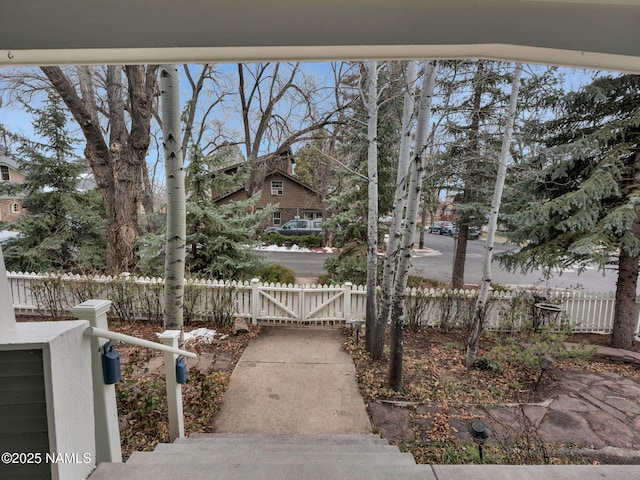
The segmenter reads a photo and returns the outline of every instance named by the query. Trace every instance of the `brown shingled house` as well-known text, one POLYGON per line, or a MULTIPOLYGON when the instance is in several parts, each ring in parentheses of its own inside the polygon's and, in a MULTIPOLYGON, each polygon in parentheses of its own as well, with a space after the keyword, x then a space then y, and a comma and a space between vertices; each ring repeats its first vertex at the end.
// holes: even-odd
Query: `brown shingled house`
MULTIPOLYGON (((273 213, 271 219, 265 226, 279 226, 297 217, 302 218, 321 218, 324 210, 323 202, 320 194, 307 185, 296 178, 292 173, 293 158, 290 152, 288 152, 268 162, 269 169, 265 177, 261 191, 261 197, 255 207, 259 209, 263 208, 270 204, 278 204, 279 208, 273 213)), ((243 187, 220 196, 216 199, 216 203, 224 204, 233 201, 247 200, 247 192, 243 187)), ((228 167, 224 170, 229 173, 238 168, 238 165, 228 167)))

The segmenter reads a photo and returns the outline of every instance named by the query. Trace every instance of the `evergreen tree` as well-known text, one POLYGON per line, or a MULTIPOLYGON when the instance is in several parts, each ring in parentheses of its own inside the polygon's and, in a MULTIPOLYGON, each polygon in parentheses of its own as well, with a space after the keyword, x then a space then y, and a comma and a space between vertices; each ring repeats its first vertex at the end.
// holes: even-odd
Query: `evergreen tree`
POLYGON ((21 232, 20 236, 8 241, 4 248, 6 265, 9 270, 26 271, 99 270, 104 268, 106 247, 105 232, 106 225, 104 208, 101 197, 95 192, 81 193, 77 188, 81 174, 87 170, 86 162, 76 157, 73 152, 74 140, 69 136, 66 112, 58 96, 51 91, 42 108, 28 108, 34 116, 33 126, 36 133, 42 140, 38 142, 25 140, 19 150, 19 167, 26 177, 26 184, 8 186, 14 190, 21 188, 24 194, 23 206, 27 207, 27 213, 11 226, 21 232))
POLYGON ((507 95, 503 88, 505 77, 500 70, 501 64, 483 60, 445 63, 448 73, 442 83, 443 95, 440 108, 446 119, 443 125, 447 145, 444 155, 448 160, 448 168, 451 190, 456 193, 456 221, 459 227, 452 283, 453 288, 462 288, 464 284, 464 271, 467 243, 468 226, 482 224, 488 213, 492 190, 497 171, 497 160, 500 148, 500 124, 507 100, 507 95))
POLYGON ((502 257, 502 262, 509 268, 521 267, 524 271, 542 267, 550 276, 552 269, 574 266, 580 269, 595 261, 603 269, 611 256, 618 256, 618 274, 612 347, 629 348, 633 345, 636 319, 635 303, 640 253, 640 223, 638 219, 640 202, 640 77, 633 75, 600 77, 579 91, 569 94, 557 104, 557 118, 546 123, 546 149, 532 159, 530 171, 538 170, 537 174, 530 176, 518 186, 523 209, 512 213, 518 219, 513 221, 512 241, 525 245, 520 251, 502 257))
MULTIPOLYGON (((255 209, 255 204, 260 199, 257 195, 242 201, 235 201, 225 204, 217 204, 214 200, 222 193, 236 190, 244 185, 248 171, 246 167, 233 174, 229 174, 220 169, 226 162, 231 150, 211 155, 204 155, 195 146, 190 156, 190 163, 186 169, 185 183, 187 195, 187 240, 186 271, 193 275, 225 280, 247 280, 254 276, 261 265, 261 258, 249 248, 255 243, 254 239, 257 227, 272 214, 273 208, 255 209)), ((143 245, 141 263, 142 273, 149 275, 156 275, 160 273, 158 269, 162 255, 164 232, 157 234, 148 234, 141 238, 143 245)))

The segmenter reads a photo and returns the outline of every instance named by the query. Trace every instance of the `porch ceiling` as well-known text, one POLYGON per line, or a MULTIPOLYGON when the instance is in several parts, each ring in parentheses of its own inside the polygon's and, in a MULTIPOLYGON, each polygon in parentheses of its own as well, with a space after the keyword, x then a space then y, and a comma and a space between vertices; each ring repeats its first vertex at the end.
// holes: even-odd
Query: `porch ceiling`
POLYGON ((253 0, 22 0, 0 2, 0 66, 18 65, 136 63, 184 63, 284 60, 308 60, 390 58, 486 58, 615 70, 640 73, 640 0, 253 0))

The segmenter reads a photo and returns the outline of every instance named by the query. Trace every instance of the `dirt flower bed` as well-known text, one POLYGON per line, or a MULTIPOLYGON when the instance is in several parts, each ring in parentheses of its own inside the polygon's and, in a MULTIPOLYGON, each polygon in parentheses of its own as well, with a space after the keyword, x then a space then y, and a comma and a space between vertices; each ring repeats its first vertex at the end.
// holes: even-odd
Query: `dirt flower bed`
MULTIPOLYGON (((374 428, 391 442, 412 453, 420 463, 464 463, 479 462, 478 448, 473 443, 467 429, 468 422, 486 414, 487 407, 510 405, 533 405, 547 400, 563 392, 563 384, 559 380, 564 372, 577 369, 587 372, 610 372, 640 382, 640 370, 632 366, 603 363, 590 360, 589 340, 605 345, 608 341, 608 335, 581 335, 557 336, 546 334, 533 338, 526 335, 520 335, 505 339, 505 335, 487 334, 482 339, 476 368, 469 370, 464 367, 464 344, 466 333, 458 330, 444 331, 435 328, 404 332, 403 391, 395 392, 387 388, 388 366, 388 349, 381 361, 372 361, 365 351, 362 337, 357 345, 351 331, 346 330, 346 347, 354 359, 361 391, 367 405, 374 428), (558 352, 557 360, 535 388, 540 372, 537 360, 531 357, 541 345, 552 350, 562 348, 563 341, 584 345, 575 351, 558 352)), ((502 436, 484 447, 485 461, 492 463, 590 463, 591 459, 567 455, 566 446, 548 445, 518 406, 511 423, 519 424, 519 432, 502 430, 502 436)), ((495 418, 494 425, 502 420, 495 418)))
MULTIPOLYGON (((123 459, 127 459, 133 451, 150 451, 159 443, 170 441, 169 433, 163 358, 163 353, 123 344, 118 347, 122 362, 122 380, 116 387, 123 459)), ((207 328, 217 330, 212 344, 200 341, 186 343, 185 349, 197 353, 201 359, 198 365, 189 365, 187 382, 182 387, 185 434, 210 431, 213 416, 218 411, 232 371, 247 345, 259 334, 259 327, 249 326, 249 334, 231 335, 231 327, 216 328, 206 324, 193 323, 184 329, 186 333, 199 328, 207 328)), ((135 324, 131 326, 110 326, 114 331, 155 341, 164 328, 147 324, 135 324)))

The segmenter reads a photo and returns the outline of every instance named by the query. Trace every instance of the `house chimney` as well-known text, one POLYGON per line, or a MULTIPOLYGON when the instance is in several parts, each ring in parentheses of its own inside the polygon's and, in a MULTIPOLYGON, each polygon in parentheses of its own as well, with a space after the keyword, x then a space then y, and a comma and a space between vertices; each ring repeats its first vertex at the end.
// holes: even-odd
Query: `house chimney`
POLYGON ((16 323, 15 315, 12 298, 8 281, 1 246, 0 248, 0 331, 11 329, 16 323))

